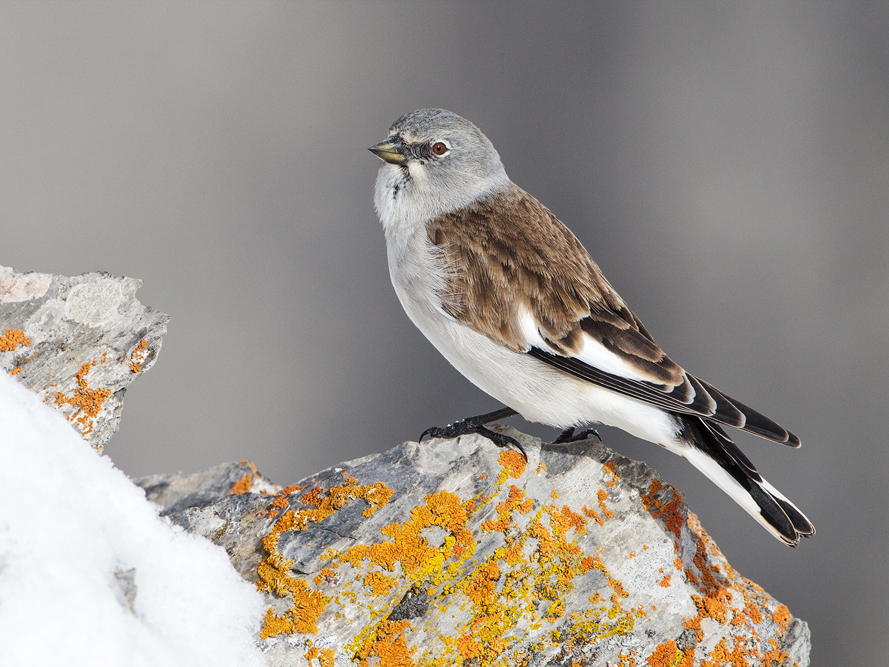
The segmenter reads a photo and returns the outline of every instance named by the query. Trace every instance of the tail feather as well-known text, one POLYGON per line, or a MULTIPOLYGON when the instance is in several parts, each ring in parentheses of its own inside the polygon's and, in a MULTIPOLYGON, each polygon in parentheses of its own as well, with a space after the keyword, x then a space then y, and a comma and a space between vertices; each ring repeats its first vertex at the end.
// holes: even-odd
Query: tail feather
POLYGON ((814 528, 807 518, 788 500, 761 476, 753 465, 718 425, 697 417, 679 416, 682 425, 680 436, 686 447, 681 454, 722 489, 777 538, 789 546, 796 546, 801 536, 808 537, 814 534, 814 528))

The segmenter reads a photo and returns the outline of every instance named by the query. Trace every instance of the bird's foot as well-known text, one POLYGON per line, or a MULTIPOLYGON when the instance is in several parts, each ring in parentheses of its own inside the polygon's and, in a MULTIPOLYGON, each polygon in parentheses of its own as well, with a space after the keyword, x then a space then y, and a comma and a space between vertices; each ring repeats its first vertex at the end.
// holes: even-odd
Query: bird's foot
POLYGON ((455 438, 462 435, 477 434, 489 439, 497 446, 503 448, 516 447, 527 461, 527 454, 519 442, 514 438, 488 429, 485 425, 491 421, 515 415, 515 411, 509 408, 505 408, 500 410, 482 415, 463 419, 455 422, 445 427, 430 427, 421 434, 419 441, 423 440, 427 436, 435 438, 455 438))
POLYGON ((553 444, 562 444, 582 441, 588 439, 593 436, 601 443, 602 439, 597 430, 590 428, 575 433, 575 427, 569 427, 563 431, 553 442, 553 444))

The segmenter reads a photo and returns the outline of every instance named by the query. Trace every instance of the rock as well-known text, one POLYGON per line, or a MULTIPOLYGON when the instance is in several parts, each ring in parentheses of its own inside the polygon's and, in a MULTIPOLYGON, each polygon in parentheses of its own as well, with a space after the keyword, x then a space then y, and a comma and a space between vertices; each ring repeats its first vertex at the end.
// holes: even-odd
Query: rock
POLYGON ((405 667, 409 665, 562 665, 566 666, 647 665, 653 667, 711 665, 809 665, 809 627, 755 584, 737 574, 685 505, 679 492, 644 464, 622 457, 595 441, 553 446, 501 426, 523 444, 529 460, 477 436, 403 444, 386 452, 345 463, 282 489, 268 483, 248 463, 231 464, 185 478, 158 476, 137 480, 173 522, 226 548, 236 569, 265 593, 269 606, 258 642, 270 665, 405 667))
POLYGON ((118 428, 126 387, 155 363, 169 316, 142 305, 134 296, 142 281, 100 273, 89 273, 71 278, 43 273, 19 273, 10 268, 0 267, 0 368, 17 378, 21 383, 42 395, 45 401, 65 414, 77 431, 99 451, 118 428))
POLYGON ((189 475, 173 474, 164 474, 142 477, 136 483, 145 490, 147 498, 162 509, 163 514, 169 515, 188 509, 200 509, 217 502, 231 494, 258 493, 265 495, 272 495, 280 492, 281 487, 262 478, 254 464, 244 461, 237 464, 222 464, 205 471, 189 475))

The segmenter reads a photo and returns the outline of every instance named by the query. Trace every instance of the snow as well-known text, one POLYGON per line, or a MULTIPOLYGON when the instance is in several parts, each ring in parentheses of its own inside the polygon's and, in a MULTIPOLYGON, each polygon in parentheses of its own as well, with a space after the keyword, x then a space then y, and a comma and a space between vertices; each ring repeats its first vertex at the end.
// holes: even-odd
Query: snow
POLYGON ((7 667, 56 665, 77 666, 245 666, 266 664, 253 640, 266 610, 260 594, 234 571, 224 550, 161 519, 141 491, 106 457, 99 456, 75 432, 62 416, 8 375, 0 371, 0 602, 0 665, 7 667), (137 591, 131 610, 117 574, 133 569, 137 591))

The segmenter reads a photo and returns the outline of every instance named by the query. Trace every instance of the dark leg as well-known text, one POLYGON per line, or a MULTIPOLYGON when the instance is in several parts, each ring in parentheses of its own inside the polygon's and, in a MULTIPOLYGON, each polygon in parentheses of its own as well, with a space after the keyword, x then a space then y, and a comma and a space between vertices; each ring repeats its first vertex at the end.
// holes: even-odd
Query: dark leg
POLYGON ((564 430, 553 442, 553 444, 559 444, 576 442, 588 439, 591 436, 595 436, 601 443, 602 441, 601 437, 596 429, 586 429, 575 434, 575 427, 571 427, 564 430))
POLYGON ((452 438, 473 433, 481 435, 489 439, 498 447, 514 447, 518 449, 527 461, 527 455, 519 442, 513 438, 490 430, 485 427, 487 423, 519 414, 514 410, 507 407, 499 410, 474 417, 465 418, 443 428, 439 427, 432 427, 425 430, 420 437, 420 442, 427 436, 435 438, 452 438))

